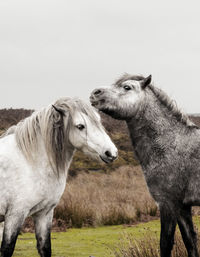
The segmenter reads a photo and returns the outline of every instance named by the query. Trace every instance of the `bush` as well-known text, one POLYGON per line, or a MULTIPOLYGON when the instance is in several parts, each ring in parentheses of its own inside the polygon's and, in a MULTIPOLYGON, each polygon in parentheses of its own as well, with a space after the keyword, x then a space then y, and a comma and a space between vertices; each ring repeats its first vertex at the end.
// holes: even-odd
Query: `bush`
MULTIPOLYGON (((116 249, 111 249, 115 257, 160 257, 159 240, 159 235, 155 234, 152 232, 151 236, 145 236, 141 239, 140 240, 134 239, 134 235, 124 235, 124 236, 121 242, 114 248, 116 249)), ((172 253, 172 257, 187 257, 188 255, 181 236, 179 231, 177 231, 175 235, 175 242, 172 253)), ((198 249, 200 249, 200 235, 197 237, 199 238, 197 243, 198 245, 198 249)))
POLYGON ((20 109, 15 109, 9 108, 11 109, 0 109, 0 130, 4 130, 9 128, 11 126, 16 124, 21 120, 27 117, 28 116, 30 116, 33 111, 34 110, 27 110, 22 108, 20 109))

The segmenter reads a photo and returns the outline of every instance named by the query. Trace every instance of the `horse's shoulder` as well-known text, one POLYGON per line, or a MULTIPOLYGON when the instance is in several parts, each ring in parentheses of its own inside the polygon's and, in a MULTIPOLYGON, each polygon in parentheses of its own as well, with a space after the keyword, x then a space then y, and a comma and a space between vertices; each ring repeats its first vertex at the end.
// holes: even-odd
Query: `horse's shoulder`
POLYGON ((12 149, 15 148, 17 146, 15 138, 15 135, 13 134, 8 134, 10 135, 6 135, 0 138, 0 152, 3 151, 5 152, 8 148, 8 151, 11 151, 11 147, 12 149))
POLYGON ((9 165, 10 166, 15 167, 13 166, 19 165, 22 160, 22 154, 20 150, 17 145, 14 134, 11 134, 1 138, 0 141, 0 163, 4 163, 5 165, 6 161, 9 165))

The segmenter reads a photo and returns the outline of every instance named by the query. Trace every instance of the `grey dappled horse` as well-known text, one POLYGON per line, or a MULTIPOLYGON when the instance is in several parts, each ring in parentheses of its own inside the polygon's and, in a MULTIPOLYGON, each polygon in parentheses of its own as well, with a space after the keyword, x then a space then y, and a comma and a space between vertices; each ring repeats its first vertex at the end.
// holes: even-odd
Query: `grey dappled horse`
POLYGON ((172 100, 161 90, 151 84, 151 77, 136 76, 125 74, 110 88, 98 88, 93 91, 90 98, 92 105, 107 114, 117 119, 125 120, 128 126, 135 153, 142 167, 149 190, 159 207, 161 220, 161 235, 160 239, 161 257, 170 257, 174 241, 174 235, 177 222, 178 223, 189 257, 198 257, 196 232, 195 234, 192 220, 191 207, 195 205, 200 205, 200 129, 190 121, 187 116, 183 115, 172 100))

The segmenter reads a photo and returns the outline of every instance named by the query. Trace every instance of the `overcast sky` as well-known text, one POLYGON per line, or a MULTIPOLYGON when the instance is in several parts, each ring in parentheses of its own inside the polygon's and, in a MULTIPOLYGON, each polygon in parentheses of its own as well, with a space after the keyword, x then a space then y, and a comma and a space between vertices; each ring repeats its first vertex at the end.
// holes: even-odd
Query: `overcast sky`
POLYGON ((161 88, 171 96, 185 112, 200 113, 200 5, 200 1, 169 0, 165 1, 159 0, 144 1, 140 0, 97 0, 0 0, 0 108, 27 108, 38 109, 43 106, 62 96, 78 96, 86 100, 93 89, 100 86, 109 86, 124 72, 147 75, 152 74, 155 85, 161 88))

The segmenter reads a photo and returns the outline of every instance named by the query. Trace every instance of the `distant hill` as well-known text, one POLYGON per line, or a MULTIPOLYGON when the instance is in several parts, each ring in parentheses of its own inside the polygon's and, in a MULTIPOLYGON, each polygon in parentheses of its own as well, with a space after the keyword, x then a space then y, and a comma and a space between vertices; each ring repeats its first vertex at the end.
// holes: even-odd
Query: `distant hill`
MULTIPOLYGON (((0 109, 0 130, 4 130, 10 127, 11 126, 16 124, 21 120, 31 115, 34 110, 29 110, 21 108, 19 109, 14 109, 11 108, 7 109, 0 109)), ((125 122, 123 121, 113 119, 109 116, 102 113, 100 113, 103 125, 109 133, 122 133, 127 134, 128 130, 125 122)), ((189 114, 189 118, 198 126, 200 126, 200 114, 196 113, 197 114, 189 114)))
MULTIPOLYGON (((105 127, 109 134, 114 135, 114 140, 119 142, 117 143, 120 144, 120 149, 132 151, 132 147, 131 144, 129 140, 124 140, 120 141, 119 138, 119 134, 122 134, 128 136, 129 134, 126 123, 124 121, 116 120, 107 115, 100 113, 103 125, 105 127)), ((21 120, 31 115, 33 111, 34 110, 29 110, 21 108, 19 109, 15 109, 9 108, 11 109, 0 109, 0 132, 5 130, 9 128, 11 126, 16 124, 21 120)), ((190 114, 189 117, 196 125, 200 127, 200 114, 190 114)))
POLYGON ((29 110, 21 108, 19 109, 14 109, 10 108, 8 109, 0 109, 0 131, 4 130, 10 127, 11 126, 16 124, 21 120, 27 117, 28 116, 30 116, 33 111, 34 110, 29 110))

